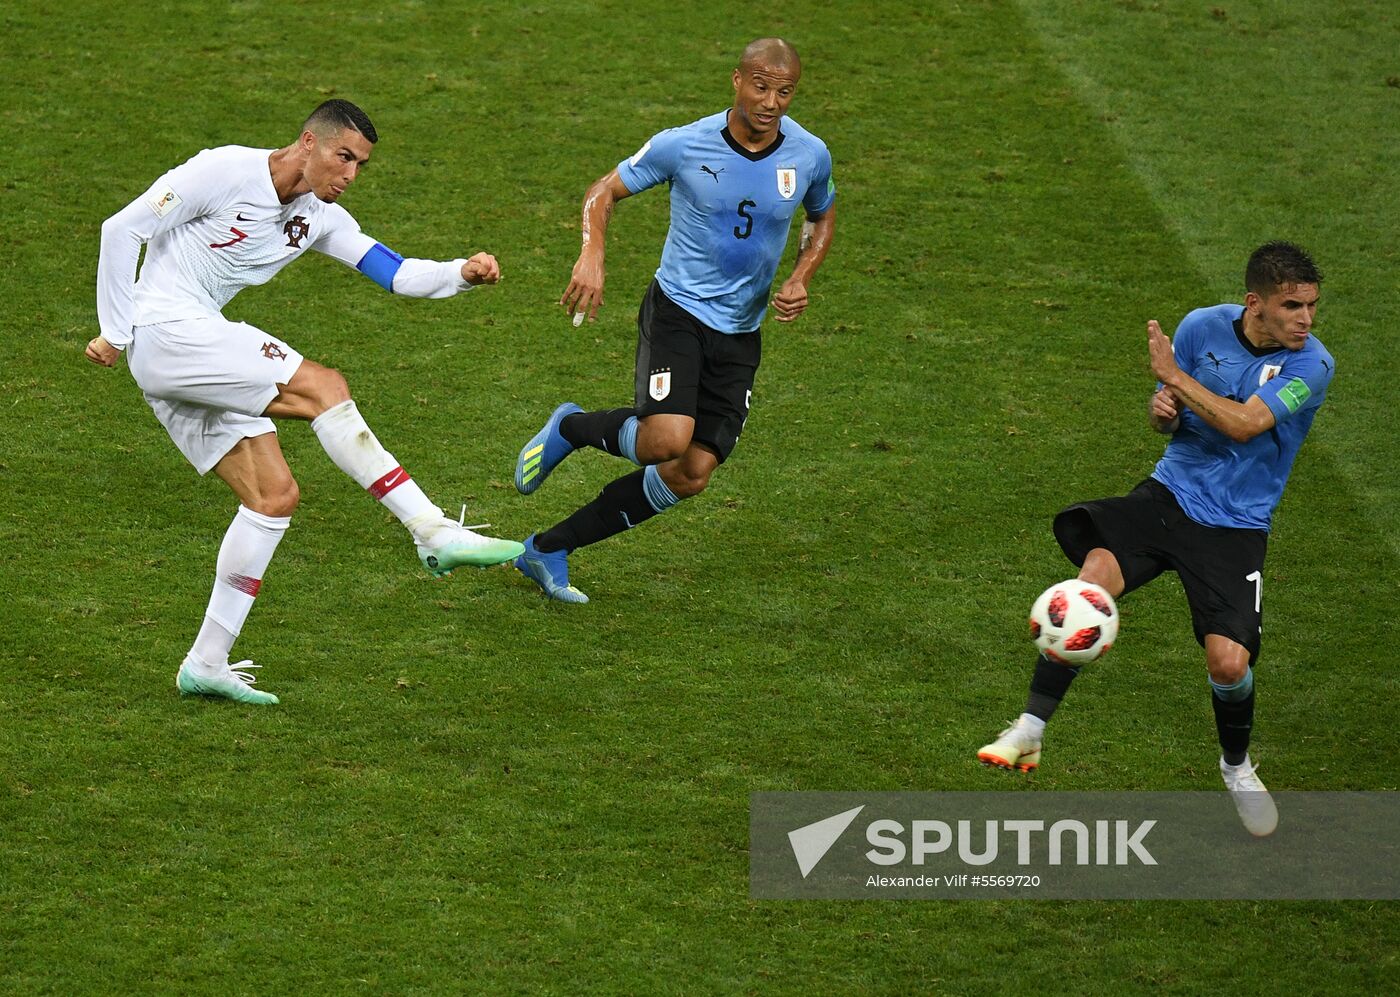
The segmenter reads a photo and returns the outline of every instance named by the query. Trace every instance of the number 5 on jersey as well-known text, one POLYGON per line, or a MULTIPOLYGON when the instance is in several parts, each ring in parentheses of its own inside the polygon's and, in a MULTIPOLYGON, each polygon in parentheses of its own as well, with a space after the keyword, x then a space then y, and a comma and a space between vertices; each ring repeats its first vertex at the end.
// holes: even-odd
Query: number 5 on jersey
POLYGON ((736 225, 733 230, 734 236, 738 239, 746 239, 750 236, 753 225, 753 216, 745 209, 756 206, 756 201, 746 199, 741 201, 737 209, 737 213, 744 221, 744 226, 742 230, 736 225))

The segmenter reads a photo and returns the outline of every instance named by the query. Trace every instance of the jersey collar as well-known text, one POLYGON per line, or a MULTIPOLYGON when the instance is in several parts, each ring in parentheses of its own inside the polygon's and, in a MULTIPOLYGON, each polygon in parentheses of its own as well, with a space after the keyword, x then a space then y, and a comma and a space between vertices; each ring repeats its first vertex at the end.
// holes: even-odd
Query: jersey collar
POLYGON ((1281 345, 1276 345, 1272 347, 1257 347, 1245 336, 1243 326, 1244 308, 1233 323, 1233 328, 1240 345, 1256 358, 1273 354, 1285 348, 1281 345))
POLYGON ((786 136, 779 130, 777 137, 771 144, 760 151, 754 152, 741 145, 733 136, 726 123, 722 128, 721 135, 732 151, 751 161, 761 161, 776 152, 782 145, 786 136))

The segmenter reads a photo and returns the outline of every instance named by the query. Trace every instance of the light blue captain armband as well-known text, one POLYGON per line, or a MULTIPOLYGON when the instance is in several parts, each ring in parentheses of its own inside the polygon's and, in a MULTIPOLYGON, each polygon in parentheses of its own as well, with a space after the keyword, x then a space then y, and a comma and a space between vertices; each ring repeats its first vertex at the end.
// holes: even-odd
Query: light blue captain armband
POLYGON ((381 243, 377 243, 364 255, 356 266, 358 270, 386 290, 393 291, 393 279, 403 262, 403 257, 388 248, 381 243))

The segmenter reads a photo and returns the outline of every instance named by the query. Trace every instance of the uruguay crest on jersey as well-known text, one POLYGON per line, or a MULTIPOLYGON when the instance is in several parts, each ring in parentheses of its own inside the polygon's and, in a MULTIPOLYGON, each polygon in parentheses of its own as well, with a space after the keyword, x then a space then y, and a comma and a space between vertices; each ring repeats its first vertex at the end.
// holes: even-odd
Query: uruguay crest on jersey
POLYGON ((649 396, 656 401, 661 401, 668 397, 671 387, 671 369, 651 371, 649 378, 649 396))
POLYGON ((793 198, 797 188, 797 172, 795 168, 783 168, 779 167, 776 173, 777 184, 780 195, 785 199, 793 198))

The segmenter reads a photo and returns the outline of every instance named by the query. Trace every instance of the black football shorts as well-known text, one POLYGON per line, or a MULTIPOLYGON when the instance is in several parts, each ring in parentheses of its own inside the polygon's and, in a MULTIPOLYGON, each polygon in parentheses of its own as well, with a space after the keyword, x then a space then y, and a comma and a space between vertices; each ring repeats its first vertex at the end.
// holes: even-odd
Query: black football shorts
POLYGON ((1123 573, 1126 594, 1168 570, 1177 572, 1189 602, 1196 639, 1204 646, 1205 635, 1215 633, 1249 648, 1251 665, 1258 656, 1262 623, 1262 575, 1268 531, 1206 526, 1189 519, 1165 484, 1149 477, 1126 496, 1076 504, 1060 512, 1053 521, 1056 538, 1070 560, 1081 567, 1089 551, 1099 546, 1113 552, 1123 573))
POLYGON ((748 415, 753 384, 760 360, 761 332, 726 334, 710 328, 668 298, 657 282, 653 281, 643 300, 638 317, 635 402, 637 415, 642 418, 655 414, 687 415, 696 421, 691 439, 713 451, 722 463, 734 449, 748 415))

